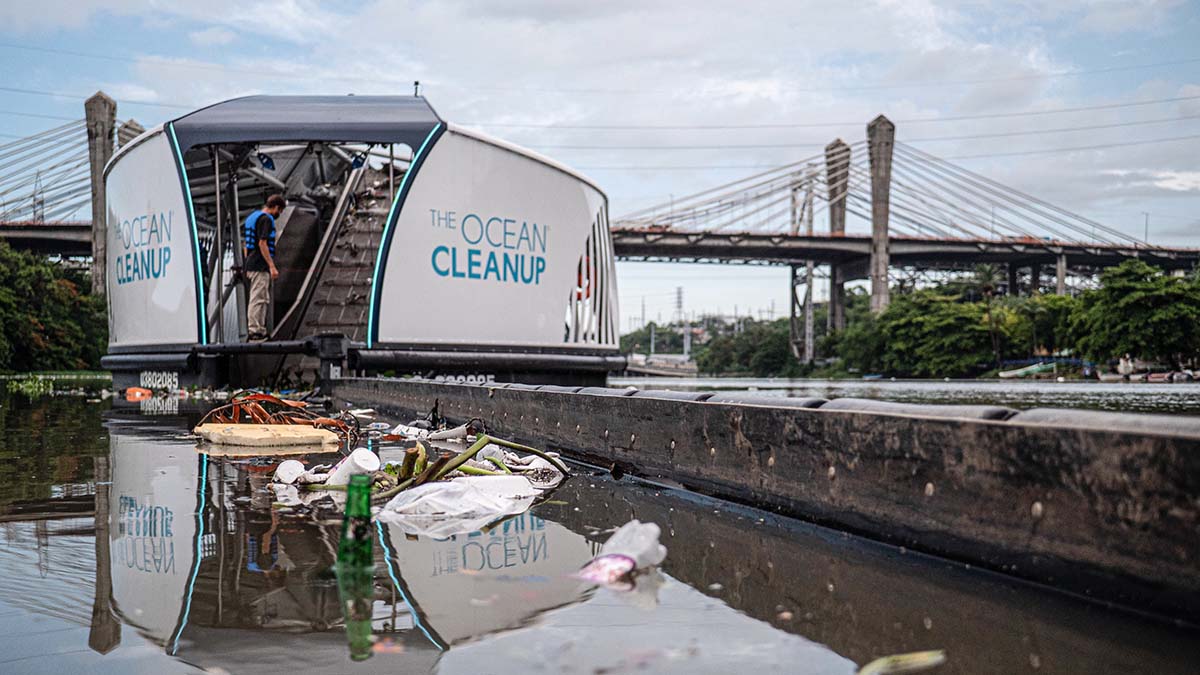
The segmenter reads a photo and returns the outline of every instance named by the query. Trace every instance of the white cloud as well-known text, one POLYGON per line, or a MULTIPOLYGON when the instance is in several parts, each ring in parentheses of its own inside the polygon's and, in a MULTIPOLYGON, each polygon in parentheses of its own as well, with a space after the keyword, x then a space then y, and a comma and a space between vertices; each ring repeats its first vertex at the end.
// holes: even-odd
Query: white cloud
POLYGON ((229 44, 236 38, 236 34, 232 31, 221 27, 214 26, 203 30, 190 32, 188 35, 190 40, 196 45, 205 47, 214 46, 221 46, 229 44))
MULTIPOLYGON (((409 93, 416 78, 439 112, 451 121, 493 123, 484 130, 530 147, 596 145, 605 149, 545 149, 546 153, 591 175, 608 191, 616 214, 740 177, 752 170, 605 170, 596 167, 647 166, 776 165, 813 155, 833 137, 859 141, 870 118, 882 112, 898 121, 899 139, 999 133, 1126 122, 1200 113, 1200 102, 1039 117, 978 119, 930 124, 902 120, 1029 109, 1047 109, 1200 94, 1200 83, 1180 86, 1179 71, 1154 71, 1164 77, 1134 90, 1109 88, 1107 78, 1052 78, 1054 72, 1109 65, 1073 61, 1062 36, 1083 31, 1137 35, 1167 26, 1177 3, 1011 2, 976 0, 967 4, 918 0, 854 3, 754 0, 735 4, 678 0, 602 3, 593 0, 421 1, 379 0, 350 9, 308 0, 216 0, 205 5, 165 6, 156 2, 118 2, 111 11, 136 12, 142 21, 167 21, 201 47, 216 47, 263 27, 270 36, 262 50, 199 50, 139 60, 127 81, 126 97, 197 106, 248 93, 409 93), (820 127, 661 131, 506 127, 502 124, 651 125, 811 124, 828 121, 843 123, 820 127), (638 146, 811 144, 802 148, 643 150, 638 146)), ((1196 142, 965 161, 966 166, 1071 209, 1141 212, 1144 202, 1194 200, 1196 142)), ((1200 121, 1072 132, 923 143, 919 147, 946 157, 1122 142, 1200 132, 1200 121)), ((79 17, 111 5, 85 2, 79 17)), ((1148 48, 1139 60, 1169 60, 1148 48)))

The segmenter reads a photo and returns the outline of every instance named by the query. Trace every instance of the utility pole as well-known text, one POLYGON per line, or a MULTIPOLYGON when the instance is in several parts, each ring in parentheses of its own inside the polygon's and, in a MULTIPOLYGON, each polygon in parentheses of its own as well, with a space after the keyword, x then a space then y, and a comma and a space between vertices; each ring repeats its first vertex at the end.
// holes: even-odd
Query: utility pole
POLYGON ((116 109, 116 102, 102 92, 98 92, 84 102, 88 144, 92 205, 92 217, 91 240, 92 245, 91 288, 93 294, 103 296, 106 291, 107 252, 106 247, 107 228, 105 224, 107 216, 106 199, 103 176, 103 169, 112 156, 116 109))
POLYGON ((1143 238, 1144 243, 1148 246, 1149 245, 1148 236, 1148 232, 1150 215, 1149 212, 1143 212, 1145 219, 1144 240, 1143 238))

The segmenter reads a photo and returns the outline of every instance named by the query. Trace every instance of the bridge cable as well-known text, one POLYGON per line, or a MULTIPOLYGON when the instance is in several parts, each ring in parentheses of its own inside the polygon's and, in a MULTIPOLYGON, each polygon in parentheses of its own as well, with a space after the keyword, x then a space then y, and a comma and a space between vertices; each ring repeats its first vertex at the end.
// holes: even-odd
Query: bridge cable
POLYGON ((1087 235, 1087 224, 1118 239, 1140 244, 1138 240, 1120 231, 1065 210, 1038 198, 1002 184, 979 174, 967 170, 924 152, 896 142, 897 149, 920 161, 924 162, 926 166, 944 173, 957 174, 958 180, 978 185, 983 190, 998 195, 1020 207, 1032 211, 1036 209, 1031 204, 1060 215, 1045 214, 1065 227, 1073 228, 1082 235, 1087 235), (1079 221, 1073 225, 1063 217, 1079 221))

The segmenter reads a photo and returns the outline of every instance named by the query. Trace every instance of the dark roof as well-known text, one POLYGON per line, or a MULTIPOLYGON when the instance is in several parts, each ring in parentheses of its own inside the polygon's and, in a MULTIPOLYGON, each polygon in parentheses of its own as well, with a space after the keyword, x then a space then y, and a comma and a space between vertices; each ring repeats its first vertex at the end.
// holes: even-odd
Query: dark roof
POLYGON ((229 100, 206 107, 174 120, 172 124, 182 153, 195 146, 215 143, 304 141, 406 143, 415 150, 441 120, 423 97, 399 96, 266 96, 258 95, 229 100))

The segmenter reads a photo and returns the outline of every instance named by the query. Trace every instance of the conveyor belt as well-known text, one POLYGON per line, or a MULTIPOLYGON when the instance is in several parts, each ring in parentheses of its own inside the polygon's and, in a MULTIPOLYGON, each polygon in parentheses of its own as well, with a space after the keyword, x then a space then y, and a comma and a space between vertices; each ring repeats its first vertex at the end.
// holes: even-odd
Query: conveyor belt
POLYGON ((296 338, 323 333, 342 333, 353 341, 364 341, 366 337, 371 283, 375 260, 380 243, 389 206, 386 193, 369 189, 356 194, 356 206, 351 206, 336 233, 331 252, 313 288, 311 299, 302 317, 296 338))

